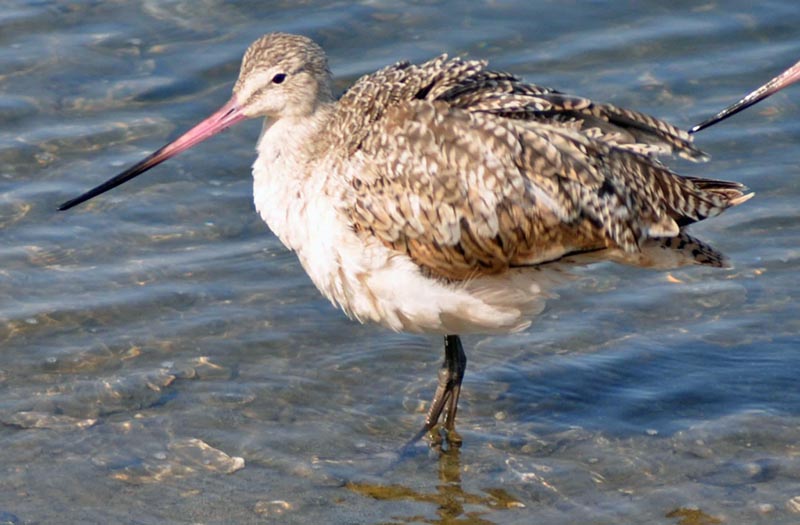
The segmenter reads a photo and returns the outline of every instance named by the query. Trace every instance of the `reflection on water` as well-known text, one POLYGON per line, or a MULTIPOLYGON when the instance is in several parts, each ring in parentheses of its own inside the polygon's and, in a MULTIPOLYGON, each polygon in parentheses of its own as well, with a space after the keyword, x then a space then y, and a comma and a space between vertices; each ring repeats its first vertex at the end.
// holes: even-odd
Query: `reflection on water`
POLYGON ((677 525, 715 525, 722 524, 723 521, 707 514, 698 509, 679 508, 667 513, 666 517, 673 518, 678 520, 677 525))
POLYGON ((437 455, 418 443, 410 456, 387 470, 393 454, 421 425, 441 357, 440 339, 398 334, 348 321, 321 298, 295 261, 253 213, 249 171, 260 123, 244 124, 69 215, 54 212, 57 205, 141 158, 226 101, 246 45, 268 30, 296 31, 314 37, 328 50, 339 90, 364 73, 405 57, 419 62, 444 51, 483 58, 538 83, 654 114, 686 129, 798 60, 800 15, 793 0, 776 0, 764 6, 738 0, 718 4, 499 2, 309 2, 112 1, 101 2, 19 1, 0 10, 0 499, 0 524, 67 523, 476 523, 515 524, 542 523, 796 524, 800 518, 800 335, 800 215, 800 169, 797 163, 799 87, 780 94, 695 139, 714 159, 707 164, 668 163, 682 174, 741 181, 757 193, 753 200, 692 230, 731 257, 734 269, 687 268, 667 274, 606 265, 587 269, 552 300, 530 330, 515 335, 464 338, 469 363, 458 411, 463 447, 437 455))
POLYGON ((493 509, 525 508, 524 504, 516 499, 503 488, 490 488, 482 490, 483 494, 475 494, 464 491, 461 483, 462 471, 459 448, 452 448, 440 453, 438 460, 439 483, 435 486, 435 493, 426 493, 401 485, 386 485, 357 482, 349 482, 345 485, 348 489, 365 496, 384 501, 408 501, 431 504, 436 507, 437 519, 430 519, 416 515, 406 517, 394 516, 387 523, 425 523, 443 525, 461 524, 466 525, 483 525, 494 523, 484 518, 493 509), (476 507, 486 510, 468 510, 476 507))

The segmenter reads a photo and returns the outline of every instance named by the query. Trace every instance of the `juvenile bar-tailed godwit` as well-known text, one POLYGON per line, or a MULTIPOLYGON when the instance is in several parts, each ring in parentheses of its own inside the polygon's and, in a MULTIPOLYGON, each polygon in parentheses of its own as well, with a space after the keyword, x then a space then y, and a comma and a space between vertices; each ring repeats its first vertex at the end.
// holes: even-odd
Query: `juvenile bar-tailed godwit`
POLYGON ((443 427, 452 443, 457 405, 466 359, 458 334, 523 330, 543 307, 547 291, 573 265, 608 260, 644 267, 667 268, 688 264, 723 266, 723 255, 686 233, 686 226, 719 213, 752 197, 739 183, 678 176, 655 159, 658 154, 674 154, 697 161, 704 158, 689 134, 655 118, 524 82, 516 76, 487 69, 485 62, 441 56, 418 66, 402 61, 359 79, 339 100, 334 99, 326 56, 318 45, 303 36, 275 33, 260 38, 246 51, 232 97, 221 109, 172 142, 114 178, 61 206, 65 210, 115 187, 245 118, 265 119, 253 169, 255 206, 272 231, 293 251, 320 292, 355 320, 377 322, 393 330, 445 334, 445 357, 423 431, 433 430, 444 413, 443 427))

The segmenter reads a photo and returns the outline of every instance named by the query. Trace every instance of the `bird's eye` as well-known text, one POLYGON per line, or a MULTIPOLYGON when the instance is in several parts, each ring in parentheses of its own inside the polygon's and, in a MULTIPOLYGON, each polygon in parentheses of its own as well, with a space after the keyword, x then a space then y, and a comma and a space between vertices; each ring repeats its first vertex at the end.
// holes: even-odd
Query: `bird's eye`
POLYGON ((282 73, 278 73, 273 77, 272 82, 275 84, 280 84, 285 80, 286 76, 286 74, 282 73))

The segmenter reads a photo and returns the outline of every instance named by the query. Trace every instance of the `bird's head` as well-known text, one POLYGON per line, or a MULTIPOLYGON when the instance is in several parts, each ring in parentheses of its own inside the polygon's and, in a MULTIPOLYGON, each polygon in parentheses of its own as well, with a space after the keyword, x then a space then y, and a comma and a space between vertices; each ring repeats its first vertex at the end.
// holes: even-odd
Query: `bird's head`
POLYGON ((244 56, 239 75, 233 90, 233 96, 241 110, 248 117, 263 117, 278 118, 288 116, 304 116, 313 112, 319 102, 331 100, 330 75, 325 54, 321 47, 307 37, 282 33, 272 33, 259 38, 249 47, 244 56))
POLYGON ((214 113, 172 142, 164 146, 133 166, 102 184, 61 205, 58 210, 66 210, 105 192, 143 173, 153 167, 247 118, 264 117, 275 119, 286 117, 300 117, 310 115, 320 103, 332 99, 330 74, 324 52, 316 43, 306 37, 281 33, 271 33, 260 38, 249 47, 244 56, 239 76, 235 84, 231 99, 214 113))

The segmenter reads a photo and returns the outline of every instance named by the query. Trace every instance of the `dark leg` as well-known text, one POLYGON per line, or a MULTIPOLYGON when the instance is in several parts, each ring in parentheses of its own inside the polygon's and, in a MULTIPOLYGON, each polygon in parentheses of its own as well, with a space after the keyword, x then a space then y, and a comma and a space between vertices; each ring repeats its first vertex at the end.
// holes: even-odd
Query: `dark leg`
MULTIPOLYGON (((438 384, 422 429, 403 446, 400 451, 401 457, 420 439, 437 426, 443 412, 445 413, 443 428, 447 431, 448 444, 457 446, 461 441, 455 431, 455 420, 459 395, 467 361, 459 336, 455 335, 446 335, 444 339, 445 353, 444 360, 438 374, 438 384)), ((438 436, 434 436, 433 446, 441 445, 441 439, 437 440, 438 436)))
POLYGON ((457 405, 467 361, 459 336, 455 335, 446 335, 444 339, 445 353, 444 360, 438 374, 438 385, 425 421, 425 428, 428 432, 437 425, 443 412, 445 413, 443 428, 454 437, 455 421, 457 410, 457 405))

